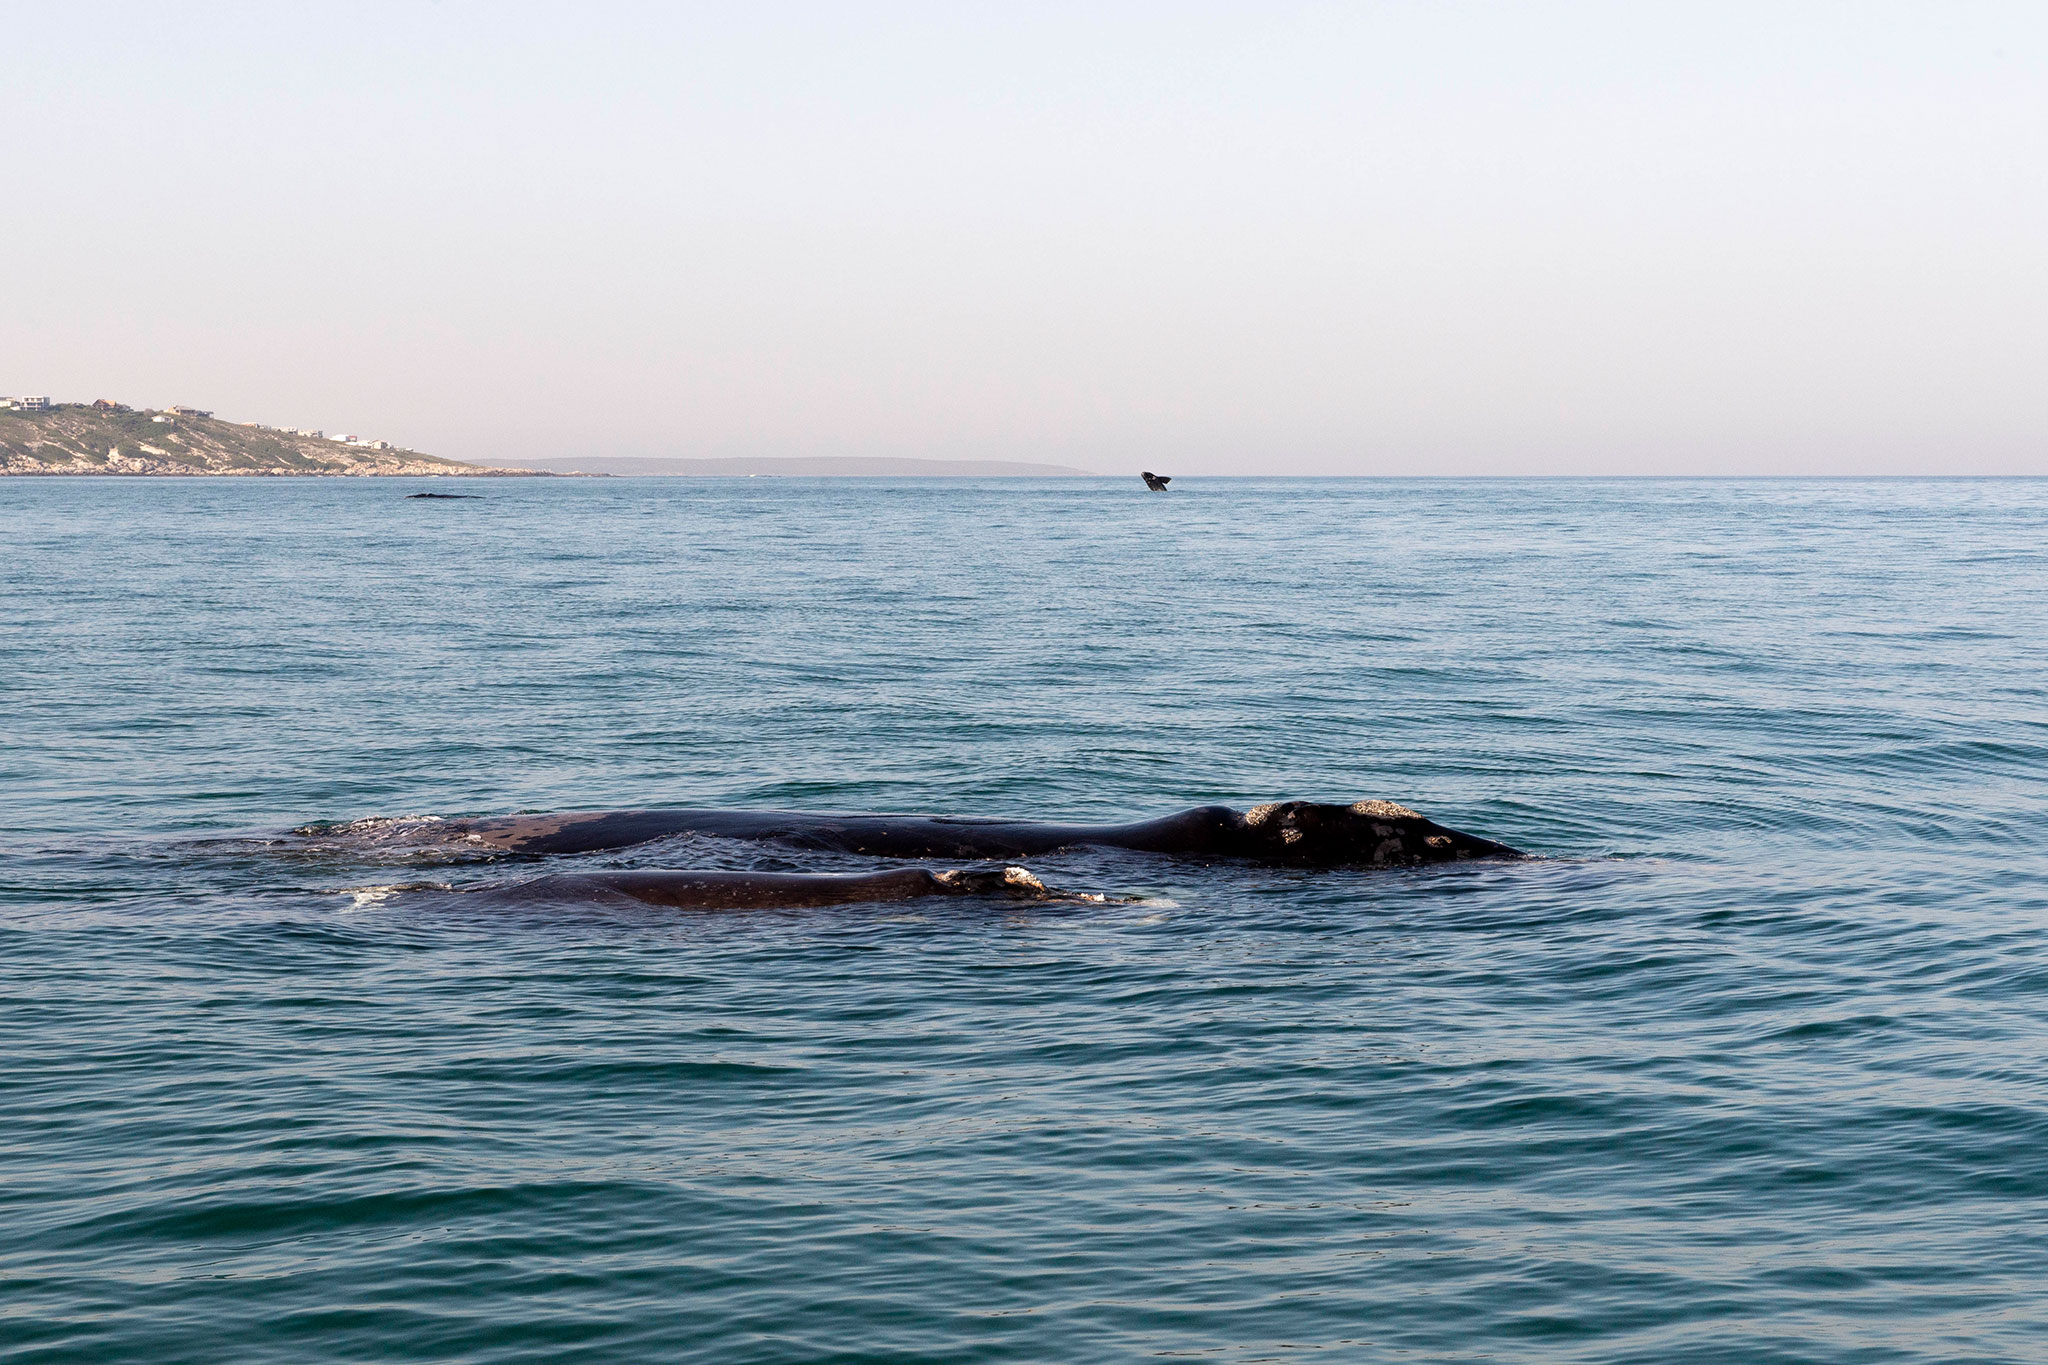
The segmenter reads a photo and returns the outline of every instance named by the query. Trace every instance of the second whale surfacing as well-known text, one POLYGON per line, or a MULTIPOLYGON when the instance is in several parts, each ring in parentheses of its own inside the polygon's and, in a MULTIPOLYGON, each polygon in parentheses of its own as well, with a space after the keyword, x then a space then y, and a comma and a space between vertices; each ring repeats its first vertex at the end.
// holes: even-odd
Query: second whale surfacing
POLYGON ((1488 858, 1511 859, 1529 856, 1507 845, 1446 827, 1394 802, 1370 800, 1345 805, 1286 800, 1241 812, 1225 806, 1201 806, 1157 819, 1121 824, 1069 824, 968 817, 668 808, 577 812, 409 823, 377 841, 452 844, 513 854, 566 855, 619 849, 679 835, 696 834, 887 858, 1009 859, 1033 856, 1068 847, 1095 846, 1171 855, 1208 856, 1282 865, 1396 867, 1488 858))
POLYGON ((579 904, 628 901, 661 908, 689 910, 733 910, 817 907, 901 901, 938 896, 967 896, 1036 901, 1104 901, 1109 898, 1053 890, 1024 868, 1011 866, 937 871, 902 869, 870 873, 791 873, 674 869, 607 870, 557 874, 473 892, 492 901, 525 904, 560 902, 579 904))

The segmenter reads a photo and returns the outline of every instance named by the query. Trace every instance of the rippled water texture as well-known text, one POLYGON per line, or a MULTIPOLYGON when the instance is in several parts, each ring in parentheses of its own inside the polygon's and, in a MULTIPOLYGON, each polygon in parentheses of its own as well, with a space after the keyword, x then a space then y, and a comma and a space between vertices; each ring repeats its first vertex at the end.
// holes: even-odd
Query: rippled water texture
MULTIPOLYGON (((405 481, 0 481, 0 1355, 11 1361, 1117 1361, 1154 1355, 1234 1360, 1862 1361, 2048 1358, 2048 482, 1212 482, 1151 494, 1123 482, 496 481, 475 501, 407 501, 405 481), (549 867, 277 834, 310 822, 666 803, 1126 819, 1199 803, 1384 796, 1546 858, 1384 874, 1261 869, 1086 851, 1030 860, 1048 882, 1133 900, 1035 906, 962 901, 736 914, 487 910, 379 887, 480 884, 549 867)), ((860 861, 700 839, 596 858, 602 866, 845 867, 860 861)))

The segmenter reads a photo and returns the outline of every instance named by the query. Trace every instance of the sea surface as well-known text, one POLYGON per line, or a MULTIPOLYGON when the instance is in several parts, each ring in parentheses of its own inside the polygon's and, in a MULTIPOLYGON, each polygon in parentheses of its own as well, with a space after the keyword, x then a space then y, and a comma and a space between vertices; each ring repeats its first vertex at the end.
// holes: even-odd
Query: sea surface
MULTIPOLYGON (((1825 1361, 2048 1361, 2048 481, 1181 481, 1157 496, 1132 479, 1078 481, 0 479, 0 1359, 7 1361, 1825 1361), (960 900, 749 913, 472 909, 402 888, 516 881, 550 865, 381 847, 333 827, 362 820, 663 804, 1116 819, 1283 798, 1387 797, 1542 857, 1394 872, 1280 869, 1080 850, 1029 861, 1046 881, 1118 900, 1040 905, 960 900)), ((845 868, 862 860, 696 838, 555 865, 845 868)))

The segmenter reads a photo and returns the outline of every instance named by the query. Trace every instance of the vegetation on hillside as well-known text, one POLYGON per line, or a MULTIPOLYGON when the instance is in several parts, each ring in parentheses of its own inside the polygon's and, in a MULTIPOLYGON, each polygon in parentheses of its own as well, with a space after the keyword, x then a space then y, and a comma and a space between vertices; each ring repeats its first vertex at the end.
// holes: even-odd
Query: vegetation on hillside
POLYGON ((0 474, 327 475, 372 475, 529 474, 533 471, 492 469, 397 448, 383 449, 222 420, 141 410, 104 411, 87 404, 61 404, 39 411, 0 409, 0 474))

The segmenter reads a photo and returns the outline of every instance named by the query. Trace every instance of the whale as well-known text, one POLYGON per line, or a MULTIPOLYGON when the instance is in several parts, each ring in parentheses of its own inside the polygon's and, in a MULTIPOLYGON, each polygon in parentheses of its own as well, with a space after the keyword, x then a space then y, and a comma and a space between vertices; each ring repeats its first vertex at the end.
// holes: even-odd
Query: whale
POLYGON ((571 855, 609 851, 688 834, 774 843, 796 848, 899 859, 1020 859, 1074 847, 1100 847, 1154 854, 1227 859, 1278 865, 1392 867, 1530 856, 1508 845, 1444 826, 1392 801, 1365 800, 1344 804, 1284 800, 1239 811, 1221 805, 1201 806, 1158 818, 1119 824, 1062 823, 960 816, 665 808, 586 811, 402 822, 365 836, 366 842, 447 845, 514 855, 571 855))
POLYGON ((912 868, 863 873, 754 872, 696 869, 636 869, 559 873, 467 893, 493 902, 524 905, 630 903, 669 909, 701 911, 815 907, 903 901, 938 896, 972 896, 1017 901, 1107 901, 1107 897, 1052 889, 1023 867, 1005 866, 934 871, 912 868))

